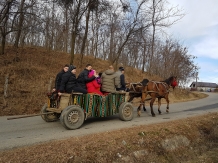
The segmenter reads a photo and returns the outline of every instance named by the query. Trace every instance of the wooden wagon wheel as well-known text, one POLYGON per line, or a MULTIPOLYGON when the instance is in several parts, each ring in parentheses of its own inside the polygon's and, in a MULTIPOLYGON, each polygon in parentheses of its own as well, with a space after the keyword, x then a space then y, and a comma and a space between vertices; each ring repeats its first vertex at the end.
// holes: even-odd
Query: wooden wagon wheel
POLYGON ((46 109, 47 109, 47 103, 45 104, 44 105, 41 110, 42 115, 41 116, 44 121, 49 122, 57 121, 59 119, 60 115, 61 114, 56 113, 44 114, 48 112, 46 109))
POLYGON ((76 129, 80 127, 81 127, 84 122, 84 119, 85 117, 83 109, 80 106, 76 105, 71 105, 67 107, 66 107, 61 114, 60 119, 61 124, 66 128, 69 129, 76 129))
POLYGON ((133 119, 133 108, 132 104, 128 102, 125 102, 121 104, 119 108, 119 118, 124 121, 129 121, 133 119))

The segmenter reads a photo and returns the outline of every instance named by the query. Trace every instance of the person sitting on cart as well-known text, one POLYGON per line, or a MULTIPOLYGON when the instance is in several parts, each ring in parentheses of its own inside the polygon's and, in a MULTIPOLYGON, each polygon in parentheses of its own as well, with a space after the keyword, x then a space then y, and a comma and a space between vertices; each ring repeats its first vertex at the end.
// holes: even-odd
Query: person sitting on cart
POLYGON ((76 67, 72 65, 71 66, 70 64, 69 69, 66 73, 62 75, 61 85, 60 86, 60 90, 58 94, 61 95, 61 93, 72 93, 72 91, 75 92, 79 92, 85 94, 87 93, 87 90, 81 87, 77 82, 76 75, 75 76, 76 72, 76 67))
POLYGON ((123 67, 119 67, 119 70, 115 73, 119 74, 117 75, 120 76, 118 88, 117 86, 116 89, 118 91, 124 91, 129 92, 129 88, 126 87, 126 85, 124 73, 124 68, 123 67))
POLYGON ((102 73, 101 78, 101 84, 102 82, 101 90, 104 94, 113 93, 117 92, 116 91, 116 87, 118 86, 119 82, 119 77, 115 71, 114 70, 113 66, 111 66, 113 65, 109 66, 109 69, 102 73))
MULTIPOLYGON (((97 77, 96 79, 90 82, 86 83, 87 91, 89 93, 95 93, 100 95, 104 95, 103 94, 100 90, 101 84, 100 85, 97 81, 97 77)), ((95 70, 91 70, 89 73, 88 77, 90 77, 90 78, 96 73, 95 70)))
POLYGON ((90 77, 88 77, 88 75, 90 71, 92 68, 91 64, 87 64, 85 69, 80 73, 77 79, 78 83, 82 88, 87 90, 86 84, 89 82, 93 81, 93 79, 94 81, 96 77, 97 77, 99 76, 95 73, 90 77))
POLYGON ((67 64, 65 64, 62 70, 56 75, 55 82, 55 86, 52 91, 53 92, 58 92, 60 87, 62 76, 62 75, 68 71, 69 67, 69 65, 67 64))

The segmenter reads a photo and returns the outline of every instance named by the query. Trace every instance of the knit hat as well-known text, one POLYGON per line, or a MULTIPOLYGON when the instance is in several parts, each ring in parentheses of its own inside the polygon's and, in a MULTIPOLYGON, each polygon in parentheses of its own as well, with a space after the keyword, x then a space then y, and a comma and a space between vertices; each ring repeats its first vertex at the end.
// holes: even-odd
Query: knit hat
POLYGON ((74 69, 76 69, 76 66, 70 65, 68 71, 70 71, 70 72, 74 69))
POLYGON ((90 70, 88 76, 90 77, 94 75, 94 71, 96 70, 90 70))
POLYGON ((120 72, 121 71, 124 71, 124 68, 123 67, 119 67, 120 72))

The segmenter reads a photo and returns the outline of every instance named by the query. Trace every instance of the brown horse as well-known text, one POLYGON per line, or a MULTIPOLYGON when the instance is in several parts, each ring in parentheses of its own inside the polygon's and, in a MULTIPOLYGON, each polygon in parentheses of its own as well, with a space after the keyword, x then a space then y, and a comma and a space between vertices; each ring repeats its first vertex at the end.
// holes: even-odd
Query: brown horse
POLYGON ((130 98, 129 98, 128 102, 132 101, 134 97, 141 97, 140 105, 139 106, 137 110, 139 117, 141 114, 141 107, 143 106, 144 111, 146 111, 145 104, 144 104, 146 100, 151 100, 150 103, 151 113, 154 118, 155 116, 153 109, 153 104, 156 98, 158 98, 158 111, 160 115, 161 113, 160 109, 161 103, 161 98, 165 98, 167 102, 167 107, 166 112, 169 112, 169 99, 168 97, 169 93, 169 89, 171 85, 173 88, 174 89, 177 84, 176 79, 178 77, 174 76, 172 76, 167 79, 163 81, 149 81, 148 79, 144 79, 143 81, 139 83, 135 83, 131 85, 130 86, 130 90, 129 94, 130 98), (147 99, 146 98, 148 94, 152 97, 147 99))
MULTIPOLYGON (((147 79, 143 79, 143 81, 138 83, 130 83, 129 88, 129 98, 128 102, 131 102, 133 99, 138 97, 142 97, 142 90, 145 85, 146 87, 146 84, 150 81, 147 79)), ((146 109, 144 103, 140 103, 143 104, 139 106, 137 110, 139 110, 141 106, 143 106, 143 110, 146 111, 146 109)))

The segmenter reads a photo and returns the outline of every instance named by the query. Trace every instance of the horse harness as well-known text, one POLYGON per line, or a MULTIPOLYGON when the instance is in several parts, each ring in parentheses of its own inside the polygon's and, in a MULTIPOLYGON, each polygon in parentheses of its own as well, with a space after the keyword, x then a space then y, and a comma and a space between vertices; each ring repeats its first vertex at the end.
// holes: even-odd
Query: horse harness
MULTIPOLYGON (((138 92, 137 92, 135 88, 136 86, 133 85, 138 85, 142 87, 143 86, 142 83, 130 83, 130 90, 132 88, 134 93, 159 93, 160 89, 159 90, 158 84, 162 84, 165 88, 167 91, 166 90, 165 94, 169 93, 169 87, 167 83, 163 82, 153 81, 149 81, 153 83, 153 91, 138 92), (155 91, 154 90, 155 87, 158 91, 155 91)), ((149 84, 144 85, 146 86, 149 84)))
MULTIPOLYGON (((169 93, 169 88, 168 84, 164 82, 151 81, 149 82, 153 82, 153 90, 154 90, 155 87, 159 92, 160 90, 158 86, 158 84, 162 84, 165 88, 166 90, 165 94, 169 93)), ((155 94, 155 91, 147 91, 148 92, 152 92, 150 93, 154 92, 155 94)), ((158 93, 157 91, 156 93, 158 93)))
POLYGON ((130 90, 132 88, 135 94, 136 93, 140 93, 142 92, 137 92, 135 88, 136 86, 133 85, 138 85, 142 87, 143 86, 142 83, 130 83, 130 90))

